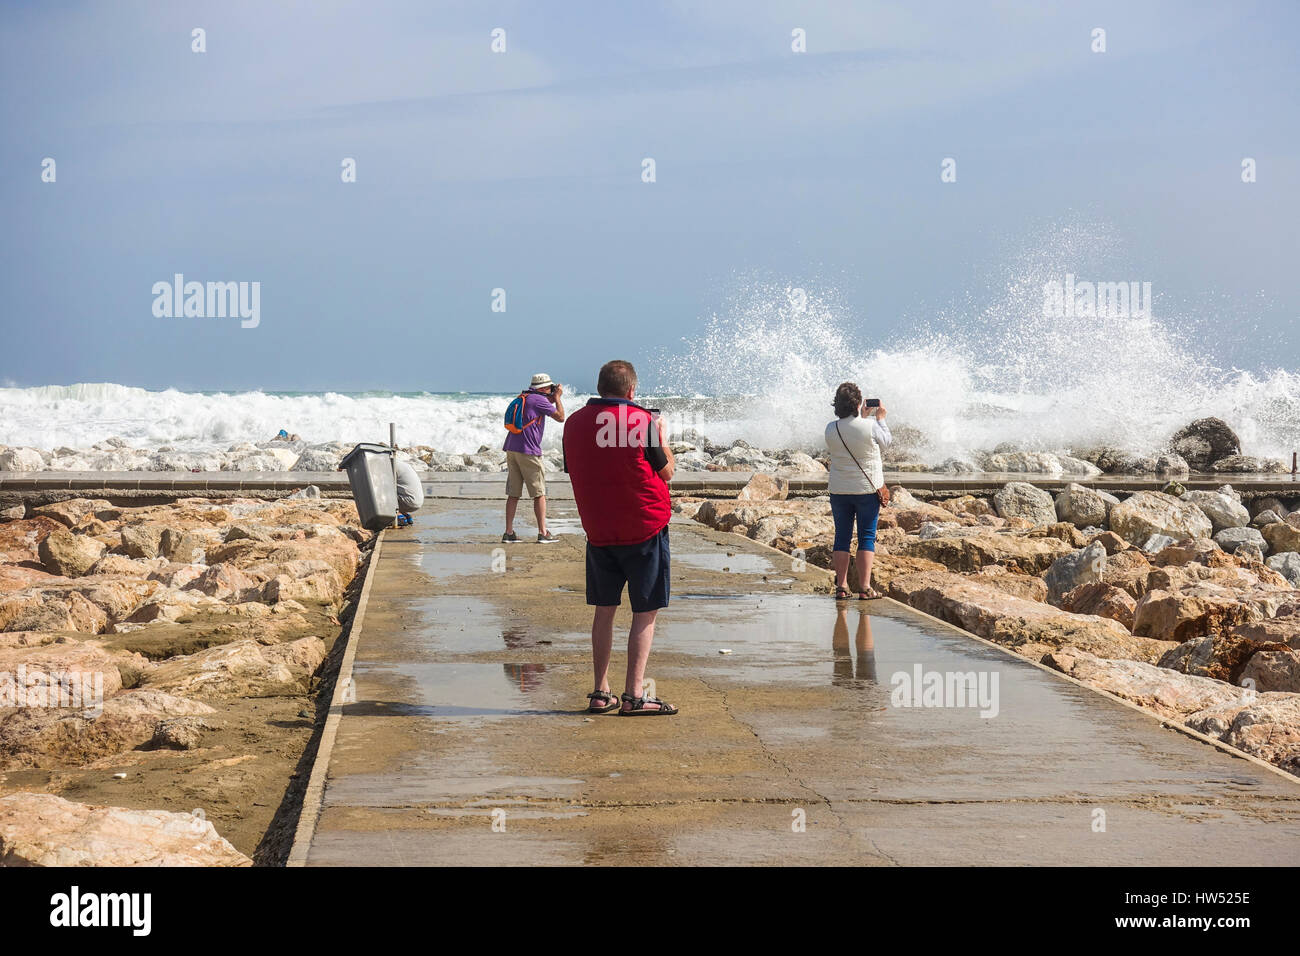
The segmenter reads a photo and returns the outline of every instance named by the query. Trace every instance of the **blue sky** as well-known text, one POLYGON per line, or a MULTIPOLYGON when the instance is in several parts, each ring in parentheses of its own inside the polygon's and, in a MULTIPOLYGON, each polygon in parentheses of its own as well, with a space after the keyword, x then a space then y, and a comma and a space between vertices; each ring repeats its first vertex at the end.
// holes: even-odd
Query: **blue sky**
POLYGON ((651 356, 693 336, 751 280, 833 292, 845 327, 872 348, 937 317, 974 323, 1014 261, 1070 226, 1102 231, 1120 248, 1102 263, 1079 260, 1079 274, 1152 281, 1171 315, 1214 329, 1224 364, 1297 366, 1294 264, 1300 210, 1295 3, 1121 3, 479 2, 220 2, 13 3, 0 6, 1 383, 21 386, 96 381, 185 388, 509 390, 536 367, 583 385, 606 357, 630 357, 653 375, 651 356), (262 282, 261 325, 250 330, 229 319, 155 318, 150 287, 179 271, 189 279, 262 282), (1243 156, 1258 160, 1258 183, 1239 181, 1243 156), (940 183, 941 159, 957 159, 957 183, 940 183), (340 182, 342 158, 357 159, 357 183, 340 182), (192 28, 206 29, 207 53, 190 52, 192 28), (40 182, 42 158, 56 159, 57 183, 40 182), (1107 53, 1090 51, 1092 28, 1106 29, 1107 53), (493 28, 506 29, 507 53, 490 52, 493 28), (642 157, 655 158, 657 182, 641 182, 642 157), (793 28, 806 30, 808 53, 791 52, 793 28), (507 313, 489 310, 496 287, 506 289, 507 313))

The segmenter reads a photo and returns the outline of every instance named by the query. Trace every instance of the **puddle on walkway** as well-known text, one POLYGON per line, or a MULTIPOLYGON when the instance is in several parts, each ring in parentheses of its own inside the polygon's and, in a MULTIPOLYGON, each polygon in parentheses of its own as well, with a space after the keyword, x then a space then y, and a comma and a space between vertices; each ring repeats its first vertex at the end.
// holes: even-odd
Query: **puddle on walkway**
POLYGON ((575 712, 572 707, 556 708, 550 696, 540 693, 548 669, 569 670, 572 665, 525 662, 368 663, 358 664, 355 675, 357 701, 346 706, 346 713, 361 715, 423 716, 449 720, 518 717, 568 716, 575 712))
POLYGON ((777 570, 765 555, 738 552, 729 553, 722 550, 711 552, 694 552, 681 550, 673 554, 674 563, 707 570, 760 575, 773 573, 777 570))

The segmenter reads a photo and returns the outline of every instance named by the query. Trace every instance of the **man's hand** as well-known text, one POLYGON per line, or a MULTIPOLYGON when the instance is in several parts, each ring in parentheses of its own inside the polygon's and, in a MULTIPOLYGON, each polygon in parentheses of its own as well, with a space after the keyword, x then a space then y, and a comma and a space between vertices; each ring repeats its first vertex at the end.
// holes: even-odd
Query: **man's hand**
POLYGON ((557 409, 549 417, 558 422, 562 422, 566 419, 566 414, 561 401, 562 392, 563 392, 562 386, 556 383, 551 390, 551 400, 557 409))
POLYGON ((664 423, 661 417, 656 423, 660 446, 667 458, 667 462, 664 467, 658 470, 658 475, 667 483, 671 480, 675 471, 675 457, 669 445, 664 423))
POLYGON ((887 412, 885 407, 882 404, 873 408, 867 409, 864 404, 864 409, 869 412, 870 412, 872 417, 879 421, 883 420, 886 416, 887 412))

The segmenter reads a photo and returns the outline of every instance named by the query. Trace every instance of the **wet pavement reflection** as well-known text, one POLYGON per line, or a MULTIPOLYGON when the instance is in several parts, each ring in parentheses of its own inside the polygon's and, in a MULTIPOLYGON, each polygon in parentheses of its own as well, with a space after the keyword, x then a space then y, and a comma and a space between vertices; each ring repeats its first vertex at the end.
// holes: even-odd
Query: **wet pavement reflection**
POLYGON ((866 683, 876 683, 874 645, 871 624, 871 616, 866 609, 855 609, 853 615, 857 620, 852 652, 850 648, 849 633, 850 612, 847 607, 840 606, 837 611, 832 638, 832 648, 834 655, 834 670, 832 685, 842 687, 859 687, 866 683))

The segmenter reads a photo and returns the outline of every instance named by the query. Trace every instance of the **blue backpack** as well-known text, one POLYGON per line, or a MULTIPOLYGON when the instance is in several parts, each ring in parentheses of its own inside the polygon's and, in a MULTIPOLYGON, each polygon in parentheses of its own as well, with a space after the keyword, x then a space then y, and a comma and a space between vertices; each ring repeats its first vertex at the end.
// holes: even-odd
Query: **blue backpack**
POLYGON ((525 424, 524 419, 526 412, 526 397, 531 392, 525 391, 511 401, 506 409, 504 425, 507 431, 513 434, 520 434, 541 420, 541 414, 525 424))

